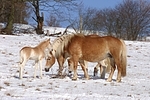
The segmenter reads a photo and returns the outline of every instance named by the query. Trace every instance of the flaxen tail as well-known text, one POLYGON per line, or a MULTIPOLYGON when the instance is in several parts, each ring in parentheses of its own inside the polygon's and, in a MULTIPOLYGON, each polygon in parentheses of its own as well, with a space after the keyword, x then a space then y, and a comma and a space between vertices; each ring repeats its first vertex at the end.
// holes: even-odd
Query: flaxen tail
POLYGON ((125 43, 122 39, 119 40, 122 42, 123 48, 121 56, 121 65, 122 67, 121 76, 124 76, 122 77, 126 76, 126 72, 127 60, 127 51, 125 43))

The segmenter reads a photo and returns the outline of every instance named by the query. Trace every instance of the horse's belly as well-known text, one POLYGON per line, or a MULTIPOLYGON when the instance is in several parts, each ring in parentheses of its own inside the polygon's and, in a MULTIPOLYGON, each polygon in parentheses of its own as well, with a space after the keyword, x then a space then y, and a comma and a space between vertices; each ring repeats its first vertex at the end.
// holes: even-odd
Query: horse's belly
POLYGON ((108 56, 100 55, 102 56, 96 55, 85 55, 81 58, 84 60, 91 62, 98 62, 106 58, 108 56))

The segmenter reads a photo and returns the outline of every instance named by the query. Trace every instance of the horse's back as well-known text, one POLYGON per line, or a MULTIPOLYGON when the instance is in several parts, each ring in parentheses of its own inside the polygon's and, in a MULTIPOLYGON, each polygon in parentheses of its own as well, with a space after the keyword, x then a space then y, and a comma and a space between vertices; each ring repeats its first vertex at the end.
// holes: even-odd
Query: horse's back
POLYGON ((32 49, 31 47, 23 47, 20 51, 21 55, 22 53, 26 54, 30 54, 32 49))
POLYGON ((73 55, 75 54, 79 56, 81 58, 88 61, 95 62, 105 59, 107 56, 107 52, 109 52, 109 51, 106 45, 107 42, 102 38, 98 36, 90 37, 92 36, 77 36, 73 37, 69 45, 69 54, 70 52, 72 56, 73 53, 73 55), (100 55, 102 56, 99 56, 100 55))

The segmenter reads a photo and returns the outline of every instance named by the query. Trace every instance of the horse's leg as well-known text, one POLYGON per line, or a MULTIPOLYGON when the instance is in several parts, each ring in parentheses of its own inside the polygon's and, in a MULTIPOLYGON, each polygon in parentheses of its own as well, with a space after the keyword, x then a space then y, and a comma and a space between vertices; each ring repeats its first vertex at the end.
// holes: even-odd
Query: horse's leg
POLYGON ((62 55, 58 57, 57 60, 59 67, 58 75, 61 76, 62 76, 63 66, 63 65, 65 61, 65 57, 64 59, 63 55, 62 55))
POLYGON ((77 67, 79 59, 77 56, 73 56, 73 60, 72 58, 73 62, 74 68, 74 74, 72 80, 77 80, 78 77, 77 72, 77 67))
POLYGON ((20 67, 19 70, 19 78, 22 79, 23 75, 23 73, 24 67, 27 61, 26 59, 23 59, 23 62, 21 59, 19 66, 20 67))
POLYGON ((42 58, 39 62, 40 70, 40 76, 42 80, 42 58))
POLYGON ((22 75, 23 77, 22 73, 23 75, 23 66, 24 68, 23 64, 19 64, 19 78, 22 79, 22 75))
POLYGON ((117 67, 118 71, 117 75, 116 82, 121 82, 121 66, 119 65, 121 65, 119 60, 114 61, 116 62, 117 67))
POLYGON ((107 66, 105 63, 105 59, 99 62, 100 64, 100 73, 101 79, 105 79, 106 68, 107 66))
POLYGON ((110 62, 112 67, 111 66, 111 71, 107 80, 109 82, 113 81, 112 80, 113 75, 116 68, 115 63, 113 58, 110 58, 110 62))
POLYGON ((102 68, 100 75, 101 73, 101 79, 105 79, 106 67, 102 65, 101 66, 101 70, 102 68))
POLYGON ((98 67, 100 67, 100 66, 99 62, 94 68, 94 74, 93 72, 94 76, 97 76, 98 71, 98 67))
POLYGON ((84 77, 88 80, 89 79, 89 75, 88 74, 86 61, 82 60, 79 60, 79 62, 83 71, 84 71, 84 77))
POLYGON ((34 78, 36 78, 36 74, 38 66, 38 62, 40 61, 35 61, 35 65, 34 72, 34 78))

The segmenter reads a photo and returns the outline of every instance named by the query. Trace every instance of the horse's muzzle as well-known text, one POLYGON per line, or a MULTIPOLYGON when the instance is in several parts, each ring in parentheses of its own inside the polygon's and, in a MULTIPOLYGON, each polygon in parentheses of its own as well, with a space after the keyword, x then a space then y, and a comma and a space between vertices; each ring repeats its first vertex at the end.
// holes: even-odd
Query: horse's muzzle
POLYGON ((49 68, 45 68, 45 72, 49 72, 49 68))

